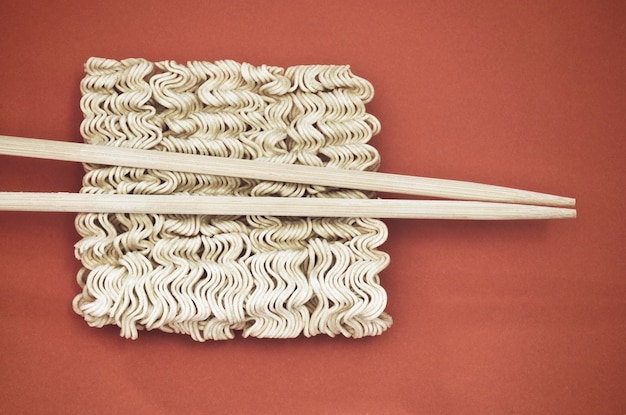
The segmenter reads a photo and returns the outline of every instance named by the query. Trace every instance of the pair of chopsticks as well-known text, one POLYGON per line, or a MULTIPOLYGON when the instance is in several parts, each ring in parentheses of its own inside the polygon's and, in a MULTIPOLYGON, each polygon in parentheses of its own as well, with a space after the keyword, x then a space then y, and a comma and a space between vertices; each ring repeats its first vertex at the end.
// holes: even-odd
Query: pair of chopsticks
POLYGON ((244 215, 399 218, 430 219, 470 219, 487 220, 510 219, 551 219, 576 217, 575 199, 559 196, 485 184, 375 172, 358 171, 297 165, 284 165, 254 160, 246 160, 76 143, 0 135, 0 154, 14 156, 184 172, 336 187, 432 197, 452 200, 346 199, 173 195, 140 195, 16 192, 0 192, 0 211, 94 212, 109 213, 244 215))

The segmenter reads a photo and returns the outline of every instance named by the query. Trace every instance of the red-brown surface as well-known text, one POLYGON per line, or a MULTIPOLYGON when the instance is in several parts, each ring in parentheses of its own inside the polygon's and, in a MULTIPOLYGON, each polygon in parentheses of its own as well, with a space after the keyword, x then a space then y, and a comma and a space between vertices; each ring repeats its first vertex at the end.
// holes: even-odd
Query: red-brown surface
MULTIPOLYGON (((367 108, 382 121, 383 131, 372 142, 382 154, 382 171, 483 182, 577 197, 577 220, 530 222, 387 221, 391 235, 384 248, 393 261, 382 277, 394 326, 381 336, 362 340, 322 337, 287 340, 241 339, 223 342, 194 343, 189 337, 150 332, 133 341, 120 338, 116 327, 93 329, 71 311, 71 300, 78 291, 73 245, 78 239, 71 214, 0 213, 0 413, 168 414, 183 413, 314 413, 343 414, 492 413, 617 414, 626 412, 626 277, 624 163, 626 159, 626 9, 620 1, 560 2, 556 1, 382 2, 324 0, 312 2, 174 1, 41 2, 3 1, 0 6, 0 134, 80 141, 79 85, 84 61, 90 56, 186 61, 227 59, 280 66, 315 63, 345 63, 376 86, 376 98, 367 108)), ((83 170, 80 164, 0 157, 0 191, 78 191, 83 170)))

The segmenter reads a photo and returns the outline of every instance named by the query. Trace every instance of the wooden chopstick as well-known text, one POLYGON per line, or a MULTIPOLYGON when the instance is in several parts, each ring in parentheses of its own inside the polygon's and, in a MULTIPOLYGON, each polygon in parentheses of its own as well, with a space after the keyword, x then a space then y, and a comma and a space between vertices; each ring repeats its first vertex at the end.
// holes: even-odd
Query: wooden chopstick
POLYGON ((308 216, 313 217, 368 217, 377 218, 499 220, 576 218, 576 210, 567 208, 470 201, 407 200, 385 199, 345 199, 311 198, 253 197, 186 195, 131 195, 109 194, 53 193, 0 192, 0 211, 82 212, 110 213, 182 214, 231 215, 308 216))
POLYGON ((451 199, 569 207, 575 206, 575 199, 571 198, 498 186, 468 182, 385 173, 348 170, 297 165, 285 165, 253 160, 246 160, 200 155, 193 155, 149 150, 145 150, 28 138, 0 135, 0 154, 37 158, 165 170, 224 176, 239 177, 273 181, 299 183, 365 190, 451 199))

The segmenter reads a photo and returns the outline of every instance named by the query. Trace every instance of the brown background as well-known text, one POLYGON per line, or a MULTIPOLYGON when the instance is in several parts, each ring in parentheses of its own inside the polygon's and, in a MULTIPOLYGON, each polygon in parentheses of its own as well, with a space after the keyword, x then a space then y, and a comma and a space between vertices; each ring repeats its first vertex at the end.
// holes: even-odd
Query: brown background
MULTIPOLYGON (((327 413, 331 414, 504 413, 626 414, 626 275, 624 170, 626 123, 626 9, 622 1, 569 1, 381 2, 327 0, 303 2, 281 0, 269 2, 213 1, 0 2, 0 134, 80 141, 79 81, 88 56, 186 61, 227 59, 280 66, 319 63, 351 64, 353 72, 373 82, 377 95, 368 108, 382 123, 383 131, 372 142, 382 154, 382 171, 482 182, 577 197, 577 220, 530 222, 387 221, 391 236, 383 248, 393 260, 381 277, 395 325, 380 337, 357 340, 324 337, 277 340, 241 339, 224 342, 195 343, 188 337, 149 331, 133 342, 118 337, 118 328, 93 329, 71 311, 71 300, 78 291, 73 245, 78 239, 71 214, 0 213, 0 413, 170 414, 179 413, 327 413)), ((0 157, 0 191, 78 191, 83 170, 78 164, 4 157, 0 157)))

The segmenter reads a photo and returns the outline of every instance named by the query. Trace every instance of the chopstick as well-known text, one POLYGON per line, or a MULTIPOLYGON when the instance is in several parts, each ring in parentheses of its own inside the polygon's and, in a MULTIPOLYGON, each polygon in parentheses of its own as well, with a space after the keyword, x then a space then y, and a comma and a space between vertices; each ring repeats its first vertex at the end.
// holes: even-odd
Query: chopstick
POLYGON ((412 200, 382 199, 345 199, 311 198, 253 197, 189 195, 142 195, 18 192, 0 192, 0 211, 80 212, 113 213, 176 214, 226 215, 230 216, 249 215, 332 217, 361 217, 382 218, 484 220, 555 219, 576 218, 576 209, 565 208, 472 201, 412 200))
POLYGON ((176 171, 195 173, 317 185, 450 199, 568 207, 574 207, 576 201, 572 198, 505 187, 460 181, 385 173, 349 170, 298 165, 288 165, 252 160, 234 159, 202 155, 193 155, 160 151, 125 148, 0 135, 0 154, 36 158, 176 171))

